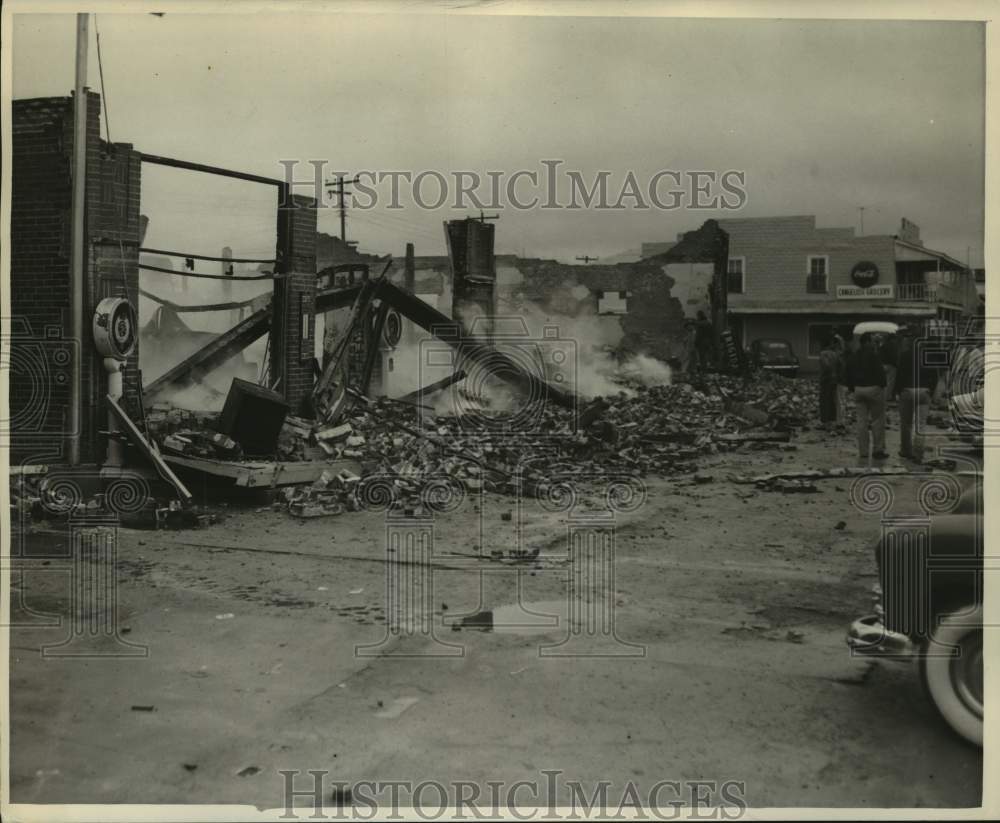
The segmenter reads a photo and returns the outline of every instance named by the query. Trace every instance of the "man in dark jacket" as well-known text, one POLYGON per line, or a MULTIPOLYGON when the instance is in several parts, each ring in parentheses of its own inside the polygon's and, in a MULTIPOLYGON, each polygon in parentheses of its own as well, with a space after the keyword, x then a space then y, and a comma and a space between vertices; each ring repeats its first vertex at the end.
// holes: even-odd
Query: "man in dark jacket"
POLYGON ((920 361, 926 359, 920 347, 915 344, 913 330, 907 326, 901 330, 901 341, 896 370, 896 386, 899 402, 901 443, 900 456, 922 462, 924 450, 923 432, 925 428, 932 397, 938 381, 938 372, 920 361))
POLYGON ((837 421, 837 388, 840 369, 839 364, 839 356, 834 347, 832 335, 825 335, 819 358, 820 367, 819 384, 819 410, 820 420, 824 427, 828 429, 837 421))
POLYGON ((695 345, 698 359, 699 371, 706 372, 712 364, 714 357, 714 332, 712 324, 708 319, 703 311, 698 310, 695 325, 695 345))
POLYGON ((899 343, 895 334, 887 334, 879 349, 879 353, 886 375, 886 400, 895 399, 897 393, 895 387, 899 354, 899 343))
POLYGON ((848 358, 846 380, 848 391, 854 394, 857 416, 857 440, 860 459, 865 463, 869 457, 869 428, 873 442, 872 459, 883 459, 889 456, 885 448, 885 394, 886 376, 882 361, 874 346, 871 334, 863 334, 860 340, 860 347, 848 358))

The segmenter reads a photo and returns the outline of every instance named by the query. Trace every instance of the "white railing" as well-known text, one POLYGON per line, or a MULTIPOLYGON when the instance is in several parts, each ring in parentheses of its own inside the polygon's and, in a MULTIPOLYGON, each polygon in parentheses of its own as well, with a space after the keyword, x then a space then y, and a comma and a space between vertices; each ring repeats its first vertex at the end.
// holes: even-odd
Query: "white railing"
POLYGON ((945 282, 931 284, 922 283, 910 284, 897 284, 896 289, 897 300, 906 301, 933 302, 946 302, 962 305, 966 302, 965 286, 961 283, 954 284, 945 282))
POLYGON ((931 302, 936 299, 936 286, 923 283, 917 283, 913 284, 897 284, 896 289, 897 299, 904 301, 912 301, 931 302))

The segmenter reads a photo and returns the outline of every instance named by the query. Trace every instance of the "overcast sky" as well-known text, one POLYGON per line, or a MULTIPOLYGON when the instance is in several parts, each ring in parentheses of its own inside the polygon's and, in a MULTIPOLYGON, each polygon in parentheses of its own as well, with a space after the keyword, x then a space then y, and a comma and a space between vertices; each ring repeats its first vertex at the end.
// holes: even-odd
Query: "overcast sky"
MULTIPOLYGON (((541 160, 559 159, 588 178, 604 169, 615 196, 630 169, 642 184, 659 170, 745 170, 747 202, 738 212, 636 210, 502 210, 497 250, 540 256, 610 255, 696 227, 709 217, 816 214, 819 226, 857 226, 863 205, 865 233, 894 233, 904 215, 921 226, 925 244, 982 266, 983 219, 984 31, 978 23, 789 21, 349 15, 167 15, 98 15, 112 138, 148 152, 281 177, 280 159, 327 159, 334 170, 358 170, 542 171, 541 160)), ((238 255, 273 250, 272 193, 263 188, 145 166, 142 208, 152 218, 149 242, 209 253, 228 243, 238 255)), ((68 95, 73 85, 73 15, 17 15, 14 30, 14 97, 68 95)), ((399 254, 406 240, 415 241, 418 254, 444 253, 442 221, 468 212, 421 210, 408 200, 404 212, 354 211, 347 232, 366 251, 399 254)), ((89 85, 100 89, 92 24, 89 85)), ((321 212, 320 229, 338 233, 336 212, 321 212)))

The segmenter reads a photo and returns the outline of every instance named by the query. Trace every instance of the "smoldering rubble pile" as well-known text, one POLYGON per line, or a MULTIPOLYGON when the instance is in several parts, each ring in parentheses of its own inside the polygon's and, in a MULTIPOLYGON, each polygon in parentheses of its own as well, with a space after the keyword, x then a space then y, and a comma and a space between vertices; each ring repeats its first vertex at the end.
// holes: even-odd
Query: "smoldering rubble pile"
MULTIPOLYGON (((311 484, 287 487, 280 507, 299 517, 330 515, 361 508, 365 494, 361 481, 378 481, 382 490, 391 487, 394 502, 406 510, 419 510, 443 480, 458 481, 470 492, 525 493, 555 477, 570 477, 578 482, 608 476, 671 475, 694 471, 697 458, 721 450, 782 447, 795 430, 813 424, 819 406, 815 381, 786 379, 763 374, 751 380, 721 375, 705 375, 686 382, 649 387, 625 381, 620 394, 581 402, 574 410, 546 404, 523 417, 521 426, 510 426, 511 420, 483 409, 457 416, 436 414, 428 407, 384 398, 372 401, 359 398, 335 425, 287 416, 273 455, 253 455, 285 461, 328 461, 332 464, 311 484), (361 469, 355 472, 334 461, 348 461, 361 469)), ((243 457, 240 445, 217 429, 218 415, 156 405, 147 414, 144 425, 163 453, 235 461, 243 457)), ((12 508, 35 511, 51 497, 43 477, 19 477, 16 490, 12 484, 12 508)), ((100 506, 97 498, 86 505, 100 506)))
POLYGON ((358 509, 358 482, 374 478, 391 485, 396 503, 410 510, 425 504, 421 494, 443 478, 459 481, 468 491, 525 492, 555 476, 583 480, 605 476, 669 475, 693 471, 698 457, 724 449, 772 447, 789 441, 794 430, 810 425, 819 406, 814 382, 762 376, 752 381, 711 374, 692 382, 651 387, 627 386, 621 394, 596 399, 573 410, 552 406, 542 407, 520 431, 503 428, 505 417, 476 412, 458 416, 433 414, 429 410, 387 399, 359 403, 336 426, 318 425, 295 417, 287 420, 278 446, 284 459, 307 459, 318 450, 330 459, 354 459, 361 465, 361 477, 350 472, 327 472, 311 486, 286 489, 289 512, 304 518, 358 509))

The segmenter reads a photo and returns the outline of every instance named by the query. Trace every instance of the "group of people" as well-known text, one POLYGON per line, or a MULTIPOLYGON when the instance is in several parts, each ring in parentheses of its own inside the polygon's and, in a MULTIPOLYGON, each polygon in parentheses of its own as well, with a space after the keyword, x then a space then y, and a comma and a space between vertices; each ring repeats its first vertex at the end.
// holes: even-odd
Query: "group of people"
POLYGON ((847 395, 852 395, 856 411, 858 457, 863 462, 888 458, 885 439, 886 406, 889 401, 897 400, 900 420, 900 457, 922 462, 924 449, 923 433, 938 379, 937 370, 928 366, 915 345, 915 330, 903 325, 895 335, 889 335, 878 346, 874 334, 863 334, 846 346, 840 335, 830 335, 824 340, 820 356, 819 401, 821 422, 828 427, 844 422, 847 395))

